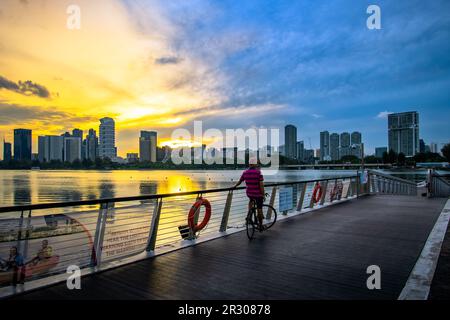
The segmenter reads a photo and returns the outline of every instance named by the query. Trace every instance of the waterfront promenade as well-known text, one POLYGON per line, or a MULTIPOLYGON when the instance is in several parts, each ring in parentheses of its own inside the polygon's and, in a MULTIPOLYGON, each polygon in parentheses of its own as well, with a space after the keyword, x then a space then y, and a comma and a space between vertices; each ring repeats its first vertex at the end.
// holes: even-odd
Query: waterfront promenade
POLYGON ((360 197, 282 220, 266 233, 258 234, 255 240, 248 241, 245 232, 237 232, 220 238, 113 269, 82 277, 82 290, 68 290, 65 282, 12 297, 16 299, 398 299, 436 222, 448 198, 429 198, 413 196, 379 194, 360 197), (378 265, 381 270, 381 290, 369 290, 365 284, 369 275, 365 271, 369 265, 378 265))

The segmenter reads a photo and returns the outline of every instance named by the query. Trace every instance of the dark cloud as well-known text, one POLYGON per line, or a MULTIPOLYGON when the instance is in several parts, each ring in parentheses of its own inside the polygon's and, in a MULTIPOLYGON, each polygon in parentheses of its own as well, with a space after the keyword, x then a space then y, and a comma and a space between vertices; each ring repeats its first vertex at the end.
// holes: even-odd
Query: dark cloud
POLYGON ((162 57, 155 59, 155 63, 160 65, 173 64, 177 64, 181 62, 182 60, 181 58, 173 56, 164 56, 166 57, 162 57))
POLYGON ((24 81, 20 81, 17 83, 10 80, 0 75, 0 89, 2 88, 13 91, 17 92, 24 95, 33 95, 44 98, 49 98, 50 94, 48 90, 45 86, 35 83, 29 80, 24 81))
POLYGON ((66 112, 48 109, 35 106, 27 106, 5 103, 0 101, 0 114, 2 115, 0 118, 0 125, 7 125, 31 122, 40 122, 43 126, 50 125, 54 125, 58 123, 64 123, 64 125, 71 123, 77 123, 91 121, 95 121, 96 118, 88 116, 79 116, 66 112))

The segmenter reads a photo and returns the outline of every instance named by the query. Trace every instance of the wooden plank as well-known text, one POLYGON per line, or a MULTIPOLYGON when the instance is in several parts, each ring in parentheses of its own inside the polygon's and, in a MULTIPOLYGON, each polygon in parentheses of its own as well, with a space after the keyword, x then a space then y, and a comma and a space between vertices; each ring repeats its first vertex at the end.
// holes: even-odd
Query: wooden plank
POLYGON ((245 232, 238 233, 181 250, 87 277, 82 279, 82 290, 67 290, 65 283, 15 297, 15 299, 253 299, 396 299, 402 289, 430 231, 446 199, 427 199, 403 196, 378 195, 365 197, 322 209, 312 214, 298 216, 279 222, 270 230, 262 234, 258 233, 253 241, 248 241, 245 232), (382 290, 368 290, 366 286, 366 267, 373 264, 379 265, 382 271, 382 290))

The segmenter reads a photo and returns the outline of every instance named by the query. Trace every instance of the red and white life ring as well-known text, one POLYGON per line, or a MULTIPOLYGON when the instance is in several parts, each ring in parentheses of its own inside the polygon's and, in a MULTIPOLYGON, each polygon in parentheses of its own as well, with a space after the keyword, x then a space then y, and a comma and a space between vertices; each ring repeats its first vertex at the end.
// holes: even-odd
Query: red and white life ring
POLYGON ((320 183, 316 183, 315 187, 314 188, 312 196, 314 203, 318 203, 322 196, 323 190, 322 185, 321 187, 320 183))
POLYGON ((199 198, 192 206, 189 212, 188 219, 188 224, 190 229, 195 233, 201 230, 206 226, 210 219, 211 215, 211 206, 210 202, 206 199, 202 198, 199 198), (205 206, 205 215, 202 222, 199 224, 195 224, 194 220, 196 212, 198 211, 201 206, 205 206))

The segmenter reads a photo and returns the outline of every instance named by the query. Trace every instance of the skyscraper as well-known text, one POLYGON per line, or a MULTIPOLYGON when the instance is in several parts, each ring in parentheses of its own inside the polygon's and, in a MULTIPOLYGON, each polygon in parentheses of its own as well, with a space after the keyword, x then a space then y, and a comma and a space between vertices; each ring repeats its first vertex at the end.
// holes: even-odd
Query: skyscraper
POLYGON ((360 145, 362 142, 362 136, 360 132, 355 131, 351 133, 351 145, 360 145))
POLYGON ((301 161, 304 161, 305 157, 304 156, 304 141, 298 141, 297 144, 297 159, 301 161))
POLYGON ((314 150, 312 149, 305 149, 304 152, 304 158, 303 160, 305 163, 312 164, 314 163, 314 150))
POLYGON ((96 135, 96 131, 93 129, 89 129, 88 134, 86 137, 84 144, 85 145, 84 149, 85 153, 84 157, 85 159, 89 159, 94 162, 98 155, 98 139, 96 135))
POLYGON ((81 139, 78 137, 64 137, 64 161, 69 162, 73 162, 76 160, 81 160, 81 139))
POLYGON ((38 136, 38 160, 41 162, 49 162, 53 160, 64 161, 64 136, 38 136))
POLYGON ((329 145, 330 153, 331 160, 335 161, 339 160, 339 134, 335 133, 332 133, 329 139, 330 141, 329 145))
POLYGON ((362 146, 362 136, 360 132, 355 131, 351 133, 351 155, 353 155, 359 158, 361 158, 362 146))
POLYGON ((409 158, 419 152, 419 114, 414 111, 412 112, 394 113, 388 115, 388 144, 389 150, 393 150, 397 153, 402 153, 409 158))
POLYGON ((438 148, 437 143, 431 142, 430 145, 430 151, 433 153, 438 153, 438 148))
POLYGON ((72 130, 72 136, 74 137, 78 137, 82 139, 83 139, 83 130, 81 130, 76 128, 72 130))
POLYGON ((425 153, 425 143, 423 139, 419 139, 419 152, 421 153, 425 153))
POLYGON ((329 132, 327 131, 322 131, 324 132, 320 132, 320 160, 330 160, 330 154, 329 143, 330 141, 329 136, 329 132))
POLYGON ((10 161, 12 158, 12 152, 11 143, 5 142, 4 140, 3 147, 3 161, 10 161))
POLYGON ((290 159, 297 159, 297 128, 293 125, 286 125, 285 128, 285 156, 290 159))
POLYGON ((156 162, 157 150, 157 132, 153 131, 141 131, 139 141, 139 153, 140 161, 145 161, 156 162))
POLYGON ((20 161, 31 160, 32 146, 32 131, 28 129, 14 129, 14 159, 20 161))
POLYGON ((99 134, 99 157, 112 159, 117 156, 117 150, 115 146, 115 123, 113 119, 108 117, 100 119, 99 134))
POLYGON ((351 154, 350 145, 351 140, 350 137, 350 133, 346 132, 342 132, 340 136, 340 142, 339 155, 339 159, 340 159, 345 156, 347 156, 351 154))

